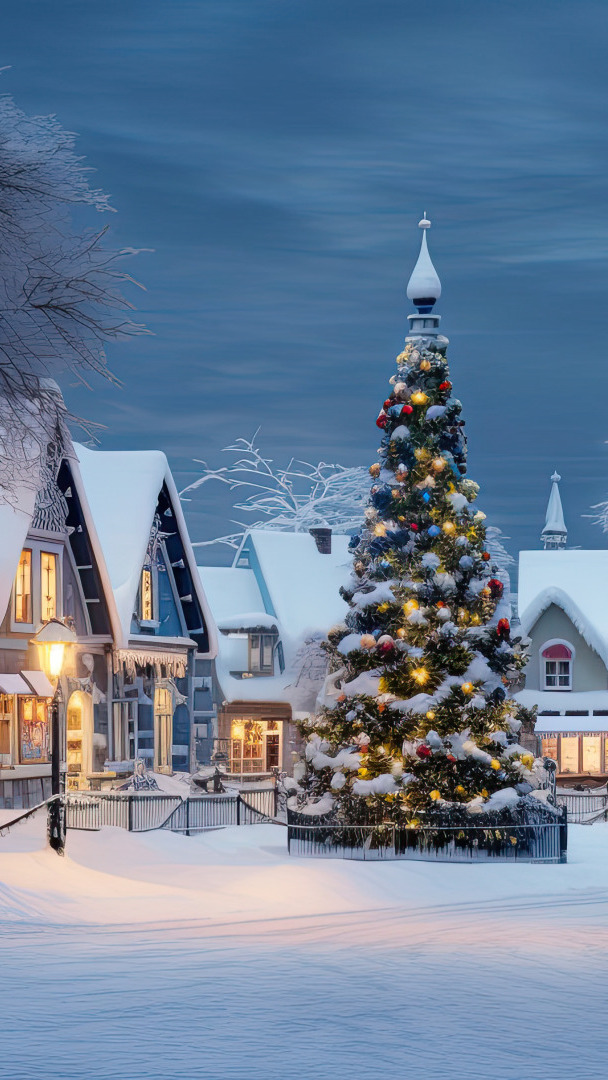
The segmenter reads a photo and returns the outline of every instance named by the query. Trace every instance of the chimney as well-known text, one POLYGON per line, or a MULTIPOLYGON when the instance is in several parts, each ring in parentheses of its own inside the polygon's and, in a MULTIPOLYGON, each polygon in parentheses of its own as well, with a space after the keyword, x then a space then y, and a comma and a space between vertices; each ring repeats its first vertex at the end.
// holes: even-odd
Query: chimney
POLYGON ((332 548, 332 530, 328 527, 316 527, 309 530, 316 543, 319 553, 324 554, 331 554, 332 548))

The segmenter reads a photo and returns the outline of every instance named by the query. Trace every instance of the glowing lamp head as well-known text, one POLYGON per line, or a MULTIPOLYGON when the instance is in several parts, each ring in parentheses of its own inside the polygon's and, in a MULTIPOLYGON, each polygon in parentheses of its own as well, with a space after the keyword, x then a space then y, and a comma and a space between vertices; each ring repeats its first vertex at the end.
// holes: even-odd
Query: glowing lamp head
POLYGON ((76 635, 70 627, 57 618, 52 618, 45 623, 32 641, 39 649, 41 666, 49 678, 58 681, 63 671, 67 647, 76 644, 77 640, 76 635))

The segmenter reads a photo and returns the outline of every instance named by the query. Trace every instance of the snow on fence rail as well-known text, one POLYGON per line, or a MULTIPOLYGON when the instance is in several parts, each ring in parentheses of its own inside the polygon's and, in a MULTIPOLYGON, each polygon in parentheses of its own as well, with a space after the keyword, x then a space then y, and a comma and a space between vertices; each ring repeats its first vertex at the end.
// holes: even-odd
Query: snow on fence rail
POLYGON ((562 791, 556 793, 556 804, 566 808, 569 823, 591 824, 597 821, 606 820, 608 813, 608 789, 596 790, 592 792, 562 791))
POLYGON ((218 795, 195 795, 184 799, 180 796, 146 794, 92 793, 82 792, 66 796, 67 829, 98 830, 104 826, 114 826, 137 832, 164 828, 174 831, 189 832, 231 824, 250 824, 271 819, 276 816, 276 788, 271 788, 241 793, 218 795))
POLYGON ((488 861, 521 861, 545 863, 567 862, 567 819, 565 808, 556 820, 530 824, 459 826, 422 826, 415 828, 403 828, 390 824, 348 825, 332 823, 322 824, 302 823, 302 815, 288 810, 288 850, 291 855, 366 860, 394 860, 398 859, 469 862, 488 861))

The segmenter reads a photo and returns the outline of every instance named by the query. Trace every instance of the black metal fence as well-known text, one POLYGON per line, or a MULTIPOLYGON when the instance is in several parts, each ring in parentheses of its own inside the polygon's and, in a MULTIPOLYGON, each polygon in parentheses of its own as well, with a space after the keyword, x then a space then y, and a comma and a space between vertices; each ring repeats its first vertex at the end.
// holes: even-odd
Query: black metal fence
POLYGON ((530 823, 516 823, 504 825, 422 826, 407 828, 388 823, 381 824, 349 825, 338 823, 323 823, 288 810, 288 850, 291 855, 362 860, 393 860, 402 859, 450 862, 515 861, 554 863, 567 862, 567 820, 566 809, 559 810, 554 819, 530 823))
POLYGON ((67 829, 98 830, 104 826, 115 826, 131 831, 146 831, 161 828, 188 833, 200 830, 228 825, 243 825, 272 820, 276 815, 276 788, 218 795, 199 795, 187 797, 138 793, 95 793, 83 792, 68 795, 66 799, 67 829))

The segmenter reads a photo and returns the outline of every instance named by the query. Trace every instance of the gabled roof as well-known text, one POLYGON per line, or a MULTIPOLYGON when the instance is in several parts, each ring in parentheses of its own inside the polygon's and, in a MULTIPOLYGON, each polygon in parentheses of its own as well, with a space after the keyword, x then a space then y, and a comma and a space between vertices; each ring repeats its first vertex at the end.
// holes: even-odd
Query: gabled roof
POLYGON ((332 625, 343 620, 349 607, 339 594, 339 589, 348 580, 352 565, 352 556, 348 550, 350 536, 333 533, 331 554, 321 554, 314 539, 308 532, 295 533, 255 529, 248 533, 234 561, 236 566, 246 552, 255 571, 257 565, 267 591, 266 610, 278 617, 285 639, 295 644, 311 633, 319 632, 326 634, 332 625))
POLYGON ((130 636, 131 622, 160 490, 166 486, 196 592, 208 629, 210 646, 209 655, 215 655, 216 645, 213 621, 197 570, 196 563, 178 494, 164 453, 157 451, 98 451, 74 444, 88 504, 107 570, 118 617, 121 640, 116 644, 125 648, 130 636))
POLYGON ((231 567, 198 567, 218 628, 237 630, 266 624, 268 628, 276 624, 284 651, 285 670, 270 677, 243 679, 230 673, 242 669, 246 654, 244 643, 223 634, 219 635, 216 671, 222 691, 227 701, 289 701, 296 710, 309 711, 322 684, 326 666, 325 655, 319 650, 319 642, 334 624, 343 620, 348 609, 346 602, 339 596, 339 589, 348 579, 352 561, 348 548, 350 536, 332 535, 332 553, 321 555, 311 534, 252 529, 246 536, 231 567))
POLYGON ((529 634, 542 613, 553 604, 562 608, 586 642, 598 653, 608 667, 608 607, 605 596, 608 579, 608 550, 588 551, 576 550, 521 551, 519 559, 518 610, 523 632, 529 634))

